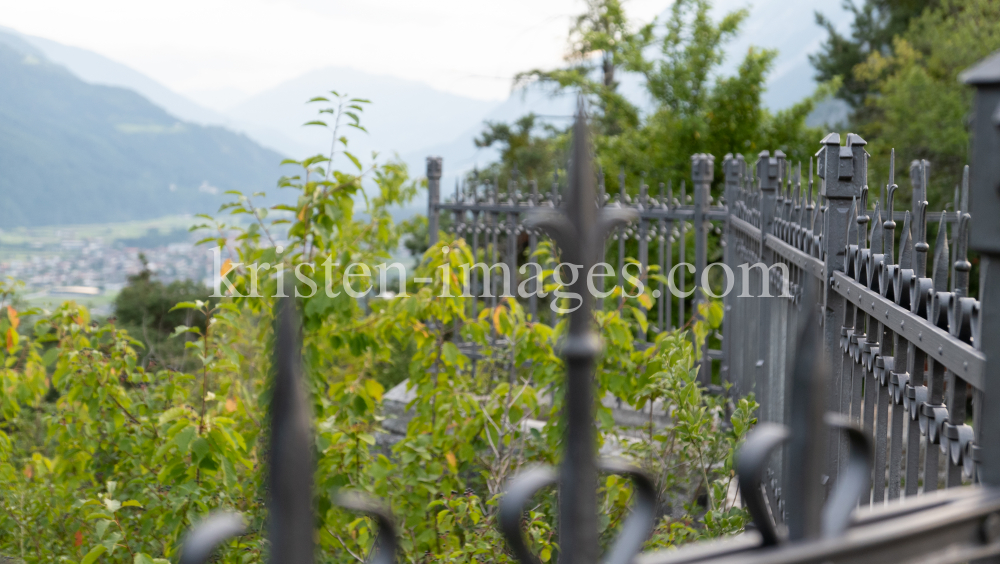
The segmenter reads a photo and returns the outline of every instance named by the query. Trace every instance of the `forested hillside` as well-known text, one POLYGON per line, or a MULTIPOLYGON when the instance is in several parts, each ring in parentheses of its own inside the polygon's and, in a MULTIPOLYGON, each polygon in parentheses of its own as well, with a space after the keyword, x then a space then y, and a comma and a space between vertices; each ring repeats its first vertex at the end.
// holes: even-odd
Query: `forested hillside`
POLYGON ((39 54, 0 44, 0 151, 0 226, 75 224, 154 218, 169 214, 212 212, 218 207, 223 192, 234 188, 253 192, 274 187, 280 175, 279 163, 283 156, 260 146, 244 136, 218 127, 204 127, 180 121, 130 90, 84 83, 63 68, 44 60, 39 54))

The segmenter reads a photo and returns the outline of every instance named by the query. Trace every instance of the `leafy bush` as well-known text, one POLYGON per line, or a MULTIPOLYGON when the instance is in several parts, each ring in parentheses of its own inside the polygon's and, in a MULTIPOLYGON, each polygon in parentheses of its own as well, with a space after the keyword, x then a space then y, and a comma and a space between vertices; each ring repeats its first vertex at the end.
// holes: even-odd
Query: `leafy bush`
MULTIPOLYGON (((143 367, 134 338, 112 324, 93 324, 84 308, 68 302, 53 312, 6 310, 0 319, 3 394, 0 398, 1 553, 33 562, 128 562, 143 564, 176 559, 184 531, 216 508, 242 511, 250 530, 221 550, 221 563, 260 562, 268 547, 264 535, 267 386, 273 342, 273 299, 245 297, 256 286, 260 295, 274 296, 289 278, 257 274, 251 263, 311 274, 317 288, 300 281, 281 290, 301 293, 304 364, 315 429, 318 560, 325 562, 363 561, 374 536, 371 521, 336 508, 332 500, 341 489, 363 490, 387 500, 398 519, 403 562, 508 562, 494 521, 504 482, 527 463, 558 463, 561 451, 564 366, 556 350, 567 325, 535 323, 513 299, 471 315, 470 300, 443 292, 461 266, 477 259, 462 239, 446 238, 426 252, 415 273, 434 281, 419 288, 403 280, 394 299, 351 300, 342 285, 345 265, 361 262, 374 269, 398 247, 402 231, 389 216, 389 208, 412 197, 417 187, 400 163, 361 164, 337 132, 345 118, 355 127, 363 102, 334 94, 321 101, 337 141, 331 154, 296 162, 302 172, 279 183, 298 194, 296 205, 261 210, 243 193, 222 210, 251 218, 247 228, 206 217, 213 233, 237 232, 235 239, 215 235, 205 240, 223 247, 230 295, 218 302, 186 301, 175 306, 192 320, 174 330, 196 366, 185 372, 165 366, 143 367), (394 444, 381 443, 386 374, 399 365, 407 357, 408 384, 415 392, 405 436, 394 444), (351 173, 334 168, 336 160, 349 162, 351 173), (29 314, 36 320, 30 328, 19 321, 29 314)), ((633 429, 619 426, 606 402, 595 405, 601 447, 623 453, 655 475, 663 503, 662 518, 649 545, 659 547, 740 530, 747 517, 734 504, 732 450, 753 423, 754 401, 708 394, 696 381, 695 348, 722 319, 719 304, 705 302, 691 332, 660 333, 649 348, 636 348, 634 335, 647 329, 642 311, 653 303, 645 293, 635 298, 612 297, 616 305, 594 313, 606 346, 595 375, 596 398, 613 398, 640 410, 655 402, 665 417, 633 429)), ((555 491, 541 492, 524 525, 543 562, 557 556, 555 491)), ((602 544, 609 544, 628 509, 631 487, 614 475, 602 480, 602 544)), ((547 292, 559 289, 550 269, 544 282, 547 292)), ((555 251, 544 246, 539 259, 551 264, 555 251)))

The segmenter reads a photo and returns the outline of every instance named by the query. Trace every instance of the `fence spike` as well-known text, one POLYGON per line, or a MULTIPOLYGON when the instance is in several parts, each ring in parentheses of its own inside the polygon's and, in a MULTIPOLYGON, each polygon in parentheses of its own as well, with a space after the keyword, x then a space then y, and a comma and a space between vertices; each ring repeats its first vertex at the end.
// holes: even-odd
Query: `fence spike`
POLYGON ((912 269, 913 255, 913 240, 911 234, 911 216, 909 210, 906 210, 904 217, 903 230, 901 236, 899 266, 900 269, 912 269))
POLYGON ((816 288, 812 285, 805 285, 801 306, 805 311, 801 312, 797 329, 796 351, 791 374, 790 429, 789 458, 797 463, 789 465, 789 491, 787 496, 789 537, 793 540, 819 537, 821 533, 821 516, 824 494, 821 478, 826 460, 827 449, 825 444, 827 435, 823 419, 827 404, 826 391, 829 369, 825 359, 817 305, 816 288))
POLYGON ((895 257, 895 230, 896 224, 894 220, 894 199, 895 193, 898 188, 894 183, 887 186, 886 219, 883 224, 883 228, 885 232, 884 241, 884 253, 887 266, 892 264, 895 257))
POLYGON ((872 215, 873 219, 869 234, 870 248, 873 254, 883 252, 883 224, 881 220, 880 202, 876 201, 874 211, 872 215))
POLYGON ((961 186, 960 206, 958 211, 963 212, 970 212, 968 205, 969 194, 969 165, 964 165, 961 186))
POLYGON ((890 164, 888 185, 895 185, 895 150, 893 147, 890 152, 890 164))
POLYGON ((968 260, 968 246, 969 224, 972 216, 968 213, 963 213, 960 217, 958 227, 954 267, 954 272, 955 290, 962 296, 968 296, 969 290, 969 273, 971 269, 971 264, 968 260))
POLYGON ((919 217, 917 217, 919 204, 925 200, 922 188, 922 183, 921 164, 919 160, 913 160, 910 164, 910 170, 909 174, 912 190, 912 194, 911 198, 912 204, 912 208, 914 215, 915 238, 919 238, 920 228, 919 217))
POLYGON ((862 186, 860 199, 856 210, 858 214, 856 221, 858 225, 858 249, 868 248, 867 230, 864 226, 871 220, 867 210, 869 190, 867 186, 862 186))
POLYGON ((913 225, 914 239, 914 273, 919 279, 926 276, 927 253, 930 248, 926 241, 926 218, 927 202, 923 201, 918 203, 913 225))
POLYGON ((859 244, 858 235, 858 222, 857 203, 858 205, 857 197, 852 196, 852 202, 850 210, 847 216, 848 227, 847 229, 848 235, 847 240, 850 245, 853 241, 853 244, 857 245, 859 244))
POLYGON ((948 246, 947 227, 945 220, 945 213, 942 211, 935 247, 932 275, 935 291, 942 292, 948 290, 949 252, 948 246))

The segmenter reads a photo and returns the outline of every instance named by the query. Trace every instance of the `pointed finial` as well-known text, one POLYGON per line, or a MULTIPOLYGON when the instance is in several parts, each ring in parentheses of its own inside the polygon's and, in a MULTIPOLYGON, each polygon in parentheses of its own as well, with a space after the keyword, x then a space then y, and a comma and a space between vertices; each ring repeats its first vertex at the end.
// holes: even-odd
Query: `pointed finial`
POLYGON ((899 262, 899 269, 913 269, 913 240, 911 234, 911 216, 909 210, 906 210, 904 217, 903 231, 901 235, 901 244, 899 262))
POLYGON ((963 212, 969 212, 968 204, 969 192, 969 165, 964 165, 963 171, 961 187, 960 206, 958 211, 963 212))
POLYGON ((874 219, 871 224, 869 239, 871 252, 881 254, 883 251, 883 227, 881 219, 880 206, 879 202, 876 202, 873 214, 874 219))
POLYGON ((814 162, 812 156, 810 156, 809 161, 808 191, 807 206, 811 209, 814 205, 813 197, 814 175, 813 168, 814 162))
POLYGON ((896 225, 894 219, 894 197, 897 187, 895 184, 891 184, 887 187, 886 218, 882 225, 884 232, 883 246, 886 264, 890 265, 894 259, 895 255, 894 250, 895 237, 894 232, 896 225))
POLYGON ((928 205, 926 201, 921 201, 918 205, 913 228, 914 230, 914 269, 916 277, 925 277, 926 273, 927 254, 929 247, 926 241, 927 232, 926 227, 926 212, 928 205))
POLYGON ((864 186, 861 191, 860 199, 856 210, 858 214, 856 218, 856 222, 858 225, 858 244, 859 248, 867 248, 868 243, 867 238, 867 232, 864 226, 868 223, 870 219, 867 213, 868 191, 868 187, 864 186))
POLYGON ((889 179, 888 184, 891 185, 895 184, 895 151, 893 147, 890 152, 890 160, 889 179))
POLYGON ((968 237, 969 223, 971 219, 971 215, 967 213, 963 213, 959 220, 956 244, 956 259, 954 265, 954 275, 955 291, 961 296, 967 296, 969 292, 969 273, 971 269, 971 264, 968 260, 968 237))
POLYGON ((856 197, 852 197, 852 202, 850 210, 847 217, 848 225, 848 230, 847 228, 848 235, 847 239, 850 244, 853 240, 853 244, 859 245, 858 234, 859 229, 858 212, 857 208, 858 204, 856 197))
POLYGON ((948 290, 949 255, 947 232, 947 226, 945 220, 946 215, 942 211, 935 247, 932 275, 934 282, 934 290, 942 292, 948 290))

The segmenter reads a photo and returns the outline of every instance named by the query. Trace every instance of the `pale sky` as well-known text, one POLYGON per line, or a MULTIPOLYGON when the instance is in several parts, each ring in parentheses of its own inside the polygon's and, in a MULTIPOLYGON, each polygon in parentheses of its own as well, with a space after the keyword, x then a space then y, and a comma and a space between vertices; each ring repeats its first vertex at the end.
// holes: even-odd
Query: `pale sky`
MULTIPOLYGON (((27 34, 90 50, 136 69, 176 91, 197 98, 219 91, 238 91, 251 95, 314 69, 329 66, 348 66, 369 72, 422 81, 438 89, 480 99, 506 99, 514 73, 536 67, 551 68, 561 63, 572 18, 583 10, 583 0, 507 0, 488 2, 472 0, 177 0, 162 2, 127 0, 0 0, 0 24, 27 34)), ((646 23, 669 6, 669 0, 628 0, 629 15, 646 23)))

